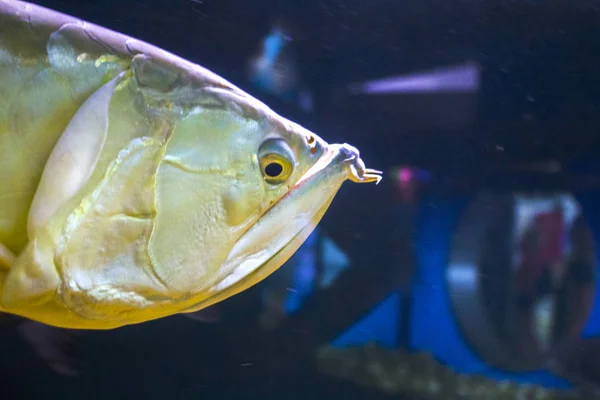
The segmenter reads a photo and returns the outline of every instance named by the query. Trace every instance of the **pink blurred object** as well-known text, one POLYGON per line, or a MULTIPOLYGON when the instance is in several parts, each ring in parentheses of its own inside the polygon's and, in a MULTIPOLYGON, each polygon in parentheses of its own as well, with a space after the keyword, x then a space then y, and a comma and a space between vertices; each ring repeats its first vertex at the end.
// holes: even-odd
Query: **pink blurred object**
POLYGON ((395 187, 396 199, 402 203, 411 204, 415 202, 419 187, 431 179, 431 174, 423 169, 407 166, 401 166, 394 169, 392 173, 395 180, 395 187))

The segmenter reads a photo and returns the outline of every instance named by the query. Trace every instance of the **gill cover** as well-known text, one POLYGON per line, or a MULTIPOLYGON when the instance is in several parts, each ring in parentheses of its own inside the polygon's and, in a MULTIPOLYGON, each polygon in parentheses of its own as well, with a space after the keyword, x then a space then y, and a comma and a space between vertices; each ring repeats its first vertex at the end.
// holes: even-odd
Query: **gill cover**
POLYGON ((220 274, 220 269, 235 242, 260 216, 265 196, 265 184, 257 164, 256 151, 264 134, 265 125, 242 116, 225 108, 203 108, 199 107, 177 123, 166 147, 164 160, 159 167, 156 180, 156 220, 149 246, 149 254, 157 274, 173 291, 198 293, 211 286, 220 274))

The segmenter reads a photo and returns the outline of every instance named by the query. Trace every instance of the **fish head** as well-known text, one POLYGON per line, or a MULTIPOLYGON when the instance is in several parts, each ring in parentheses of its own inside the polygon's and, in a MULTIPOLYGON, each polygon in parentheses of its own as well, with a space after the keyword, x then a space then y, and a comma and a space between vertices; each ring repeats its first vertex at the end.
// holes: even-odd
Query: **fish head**
POLYGON ((366 169, 357 149, 347 144, 329 144, 316 134, 277 114, 261 102, 235 88, 204 88, 204 95, 209 91, 223 107, 199 107, 176 122, 156 177, 156 219, 149 247, 153 268, 167 286, 193 299, 181 312, 201 309, 242 291, 265 278, 291 257, 317 225, 344 181, 349 179, 356 182, 378 182, 381 178, 379 171, 366 169))

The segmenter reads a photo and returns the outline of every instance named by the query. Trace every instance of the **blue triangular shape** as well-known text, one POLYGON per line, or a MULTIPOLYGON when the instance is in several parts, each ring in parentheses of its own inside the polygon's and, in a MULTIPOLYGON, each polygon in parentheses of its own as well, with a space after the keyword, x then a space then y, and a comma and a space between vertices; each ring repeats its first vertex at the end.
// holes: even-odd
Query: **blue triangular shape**
POLYGON ((400 307, 400 295, 399 291, 395 291, 371 311, 367 316, 360 320, 339 336, 332 343, 332 347, 348 347, 361 346, 371 342, 377 342, 381 347, 394 348, 398 347, 399 343, 400 307))

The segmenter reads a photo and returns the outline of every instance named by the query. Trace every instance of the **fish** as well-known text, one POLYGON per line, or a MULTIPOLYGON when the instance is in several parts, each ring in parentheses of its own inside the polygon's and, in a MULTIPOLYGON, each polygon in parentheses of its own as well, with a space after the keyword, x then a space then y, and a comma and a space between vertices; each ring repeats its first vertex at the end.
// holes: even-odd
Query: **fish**
POLYGON ((301 76, 298 66, 298 58, 295 51, 292 35, 285 29, 281 23, 276 23, 268 34, 262 39, 259 50, 249 61, 247 73, 249 81, 254 87, 271 94, 289 103, 295 104, 306 113, 313 112, 313 99, 311 91, 307 88, 301 76))
POLYGON ((44 7, 17 0, 0 0, 0 259, 0 311, 56 327, 83 330, 108 330, 170 316, 202 311, 261 282, 289 259, 317 226, 344 182, 380 183, 383 172, 366 167, 357 148, 347 143, 332 144, 282 115, 207 68, 140 40, 44 7))

